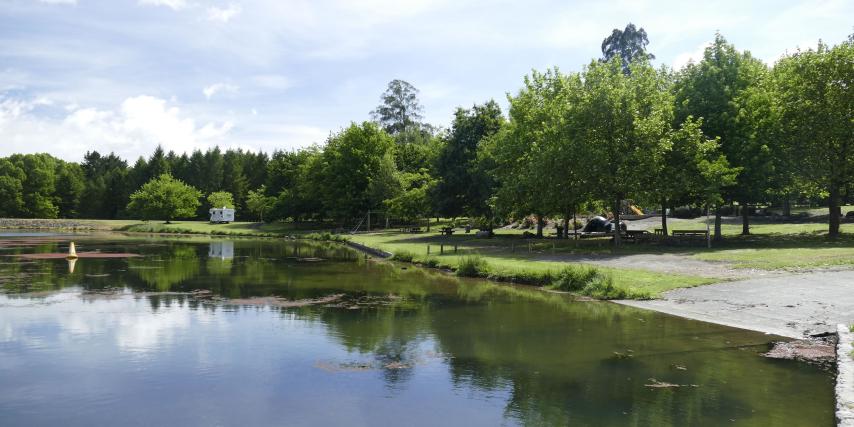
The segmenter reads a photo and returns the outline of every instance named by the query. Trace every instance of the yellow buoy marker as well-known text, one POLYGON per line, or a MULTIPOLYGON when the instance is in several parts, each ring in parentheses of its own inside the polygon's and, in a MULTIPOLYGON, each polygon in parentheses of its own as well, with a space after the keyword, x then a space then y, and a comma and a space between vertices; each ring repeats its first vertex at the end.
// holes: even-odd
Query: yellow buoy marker
POLYGON ((70 259, 77 259, 78 257, 76 252, 75 243, 71 242, 69 247, 69 251, 67 257, 65 258, 70 259))

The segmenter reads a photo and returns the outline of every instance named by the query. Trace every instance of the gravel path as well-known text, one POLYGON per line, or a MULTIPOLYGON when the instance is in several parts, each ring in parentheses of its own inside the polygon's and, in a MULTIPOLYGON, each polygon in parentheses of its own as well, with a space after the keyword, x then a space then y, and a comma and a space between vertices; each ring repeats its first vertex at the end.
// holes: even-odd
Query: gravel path
POLYGON ((642 301, 616 301, 621 304, 649 309, 678 316, 793 338, 801 338, 808 335, 836 332, 836 324, 854 324, 854 270, 777 275, 669 291, 660 300, 642 301))

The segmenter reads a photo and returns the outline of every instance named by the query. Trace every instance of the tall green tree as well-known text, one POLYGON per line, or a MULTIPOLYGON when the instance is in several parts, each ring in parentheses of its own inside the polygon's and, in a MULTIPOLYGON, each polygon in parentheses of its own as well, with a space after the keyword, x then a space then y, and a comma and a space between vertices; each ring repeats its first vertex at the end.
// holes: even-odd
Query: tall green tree
POLYGON ((817 48, 797 52, 784 58, 776 64, 774 71, 782 113, 782 119, 788 139, 801 166, 800 173, 817 186, 824 189, 829 209, 828 237, 839 236, 842 191, 851 186, 854 179, 854 117, 854 42, 849 40, 832 47, 820 42, 817 48))
POLYGON ((420 127, 423 109, 417 98, 419 91, 411 84, 403 80, 395 79, 388 83, 386 90, 381 96, 381 103, 371 113, 373 120, 377 123, 389 134, 394 136, 420 127))
POLYGON ((24 170, 9 160, 4 158, 0 158, 0 201, 0 217, 14 217, 22 215, 24 209, 23 188, 23 181, 27 178, 24 170))
POLYGON ((315 197, 322 201, 323 209, 330 217, 343 221, 364 216, 368 210, 380 208, 382 202, 389 195, 386 190, 391 187, 387 181, 394 179, 394 140, 374 123, 365 122, 360 125, 353 123, 347 128, 329 138, 320 155, 317 175, 311 183, 315 197))
MULTIPOLYGON (((596 161, 596 165, 590 173, 600 197, 612 204, 615 226, 620 229, 620 212, 623 200, 632 195, 643 195, 649 187, 651 178, 650 171, 654 171, 660 162, 667 145, 672 117, 673 100, 666 88, 666 76, 652 68, 646 60, 630 63, 630 73, 623 73, 622 63, 615 58, 608 62, 592 62, 582 73, 583 93, 576 113, 577 137, 587 141, 587 146, 596 161)), ((615 233, 615 244, 620 245, 620 233, 615 233)))
POLYGON ((223 207, 230 208, 235 208, 235 204, 234 199, 232 193, 225 191, 219 191, 211 193, 207 196, 207 202, 209 206, 219 208, 223 207))
MULTIPOLYGON (((749 234, 749 205, 766 200, 770 191, 774 186, 774 161, 773 135, 768 131, 774 127, 765 126, 767 115, 749 114, 750 110, 767 110, 770 98, 759 93, 760 87, 766 86, 768 71, 764 63, 747 52, 740 52, 721 35, 716 33, 715 42, 705 49, 703 60, 696 64, 690 63, 677 76, 675 84, 676 120, 681 123, 689 116, 703 119, 702 130, 709 139, 719 138, 722 151, 732 166, 741 169, 736 183, 725 191, 725 198, 739 202, 743 211, 743 234, 749 234)), ((720 211, 717 210, 715 222, 715 239, 721 239, 720 226, 720 211)))
POLYGON ((654 182, 652 194, 658 197, 661 205, 663 235, 668 235, 667 209, 684 204, 703 203, 709 206, 721 203, 723 189, 734 184, 739 170, 731 167, 725 156, 721 153, 718 141, 707 139, 701 129, 701 121, 689 116, 678 128, 671 131, 654 182))
POLYGON ((178 180, 167 174, 163 174, 145 184, 130 196, 130 202, 127 208, 131 215, 147 220, 156 219, 163 219, 168 223, 177 218, 188 218, 196 216, 196 210, 200 204, 201 191, 178 180))
POLYGON ((78 163, 60 162, 57 168, 56 196, 55 194, 56 203, 61 218, 74 218, 78 217, 81 200, 85 189, 85 178, 83 169, 78 163))
POLYGON ((647 52, 646 48, 649 43, 646 31, 642 27, 638 28, 630 22, 623 31, 617 28, 613 29, 612 34, 605 38, 601 45, 601 49, 603 56, 603 62, 607 62, 616 57, 620 59, 624 73, 629 73, 630 69, 629 65, 634 61, 645 59, 651 60, 656 58, 653 54, 647 52))
POLYGON ((275 197, 267 195, 265 186, 263 185, 256 190, 250 190, 247 197, 246 206, 250 212, 258 217, 260 221, 264 222, 264 216, 269 214, 275 205, 276 201, 275 197))
POLYGON ((492 194, 492 189, 488 182, 478 181, 478 178, 490 178, 486 176, 476 174, 478 147, 484 140, 499 131, 505 122, 499 105, 492 100, 480 105, 475 105, 470 109, 458 108, 445 144, 439 153, 436 165, 436 176, 438 180, 433 197, 437 212, 448 217, 456 217, 466 214, 474 216, 483 215, 488 209, 488 199, 492 194))

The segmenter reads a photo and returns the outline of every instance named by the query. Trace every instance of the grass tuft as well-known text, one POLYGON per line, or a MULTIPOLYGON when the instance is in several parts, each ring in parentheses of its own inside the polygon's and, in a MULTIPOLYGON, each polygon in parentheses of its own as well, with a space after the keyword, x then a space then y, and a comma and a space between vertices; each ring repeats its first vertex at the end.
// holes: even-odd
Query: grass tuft
POLYGON ((460 259, 456 272, 456 275, 462 277, 489 277, 489 266, 484 258, 478 255, 468 255, 460 259))

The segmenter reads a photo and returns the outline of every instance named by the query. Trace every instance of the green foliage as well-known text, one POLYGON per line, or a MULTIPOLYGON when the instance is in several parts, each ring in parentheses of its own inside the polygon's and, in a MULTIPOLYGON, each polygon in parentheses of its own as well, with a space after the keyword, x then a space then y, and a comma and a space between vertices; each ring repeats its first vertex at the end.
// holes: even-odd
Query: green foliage
POLYGON ((264 221, 264 215, 269 213, 275 205, 276 201, 275 197, 266 195, 267 191, 265 186, 263 184, 258 190, 250 190, 246 201, 246 205, 248 210, 255 215, 257 215, 260 221, 264 221))
POLYGON ((385 199, 394 196, 399 187, 393 156, 394 141, 386 132, 369 122, 365 122, 360 125, 353 124, 339 133, 330 137, 318 159, 317 168, 310 172, 310 183, 313 197, 320 200, 324 211, 331 217, 342 220, 362 217, 368 209, 377 209, 385 199))
POLYGON ((478 255, 470 255, 461 257, 456 271, 456 275, 462 277, 487 277, 489 274, 489 266, 484 258, 478 255))
POLYGON ((455 111, 454 118, 446 143, 440 152, 437 160, 436 175, 438 181, 433 195, 436 211, 448 217, 456 217, 465 214, 472 216, 485 214, 489 209, 487 202, 492 193, 493 185, 491 177, 479 169, 478 148, 487 138, 499 131, 504 124, 505 120, 497 103, 492 100, 484 104, 474 106, 470 109, 459 108, 455 111))
POLYGON ((417 97, 419 90, 406 81, 395 79, 390 82, 381 97, 381 103, 371 114, 373 119, 390 135, 396 135, 420 127, 421 113, 423 109, 419 103, 417 97))
POLYGON ((607 62, 616 57, 620 59, 624 73, 628 74, 630 70, 629 64, 635 61, 647 59, 655 59, 655 56, 646 52, 646 47, 649 43, 646 31, 643 28, 637 29, 634 24, 630 23, 623 30, 613 29, 612 34, 603 40, 601 47, 604 62, 607 62))
POLYGON ((144 219, 163 219, 167 221, 178 218, 193 217, 200 202, 201 193, 196 189, 174 178, 168 174, 164 174, 151 180, 131 195, 127 209, 132 214, 144 219))
POLYGON ((207 198, 208 205, 214 208, 220 208, 224 207, 229 208, 235 208, 235 205, 232 193, 225 191, 215 191, 217 192, 210 193, 207 198))
POLYGON ((414 257, 414 256, 411 252, 407 251, 398 251, 393 254, 391 259, 396 261, 407 262, 412 262, 414 257))
POLYGON ((854 89, 854 42, 849 40, 831 48, 820 43, 815 50, 800 51, 786 57, 777 63, 774 70, 776 85, 784 127, 783 135, 792 148, 792 152, 800 166, 798 170, 807 181, 826 192, 830 209, 829 236, 835 236, 839 234, 841 192, 851 186, 854 179, 854 126, 852 126, 854 89))
POLYGON ((317 233, 308 233, 300 237, 307 240, 322 241, 345 242, 349 240, 346 236, 341 235, 328 232, 321 232, 317 233))

